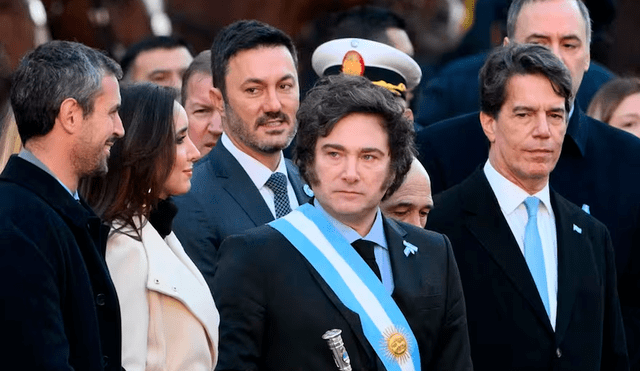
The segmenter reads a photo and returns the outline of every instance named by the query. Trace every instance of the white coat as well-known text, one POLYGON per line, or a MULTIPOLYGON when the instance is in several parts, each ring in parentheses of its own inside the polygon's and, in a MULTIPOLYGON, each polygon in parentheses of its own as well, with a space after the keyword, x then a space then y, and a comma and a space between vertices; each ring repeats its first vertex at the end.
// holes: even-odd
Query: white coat
POLYGON ((160 235, 150 223, 146 222, 141 232, 142 241, 138 241, 132 237, 120 232, 112 232, 107 244, 106 261, 118 294, 122 318, 122 365, 127 371, 160 370, 213 370, 217 361, 219 315, 210 291, 202 275, 186 253, 173 232, 164 239, 160 235))

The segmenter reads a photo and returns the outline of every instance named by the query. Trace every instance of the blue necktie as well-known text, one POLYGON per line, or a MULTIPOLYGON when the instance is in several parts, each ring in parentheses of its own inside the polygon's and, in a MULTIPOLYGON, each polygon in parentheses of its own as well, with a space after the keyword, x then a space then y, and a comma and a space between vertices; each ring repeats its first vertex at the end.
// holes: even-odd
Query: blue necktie
POLYGON ((274 192, 274 202, 276 214, 276 219, 286 215, 292 211, 291 208, 287 191, 287 180, 286 175, 279 172, 274 172, 270 177, 265 184, 269 188, 274 192))
POLYGON ((544 260, 543 251, 537 223, 537 213, 540 200, 536 197, 528 197, 524 202, 528 215, 528 221, 525 229, 524 246, 525 258, 545 308, 548 315, 550 314, 550 309, 544 260))

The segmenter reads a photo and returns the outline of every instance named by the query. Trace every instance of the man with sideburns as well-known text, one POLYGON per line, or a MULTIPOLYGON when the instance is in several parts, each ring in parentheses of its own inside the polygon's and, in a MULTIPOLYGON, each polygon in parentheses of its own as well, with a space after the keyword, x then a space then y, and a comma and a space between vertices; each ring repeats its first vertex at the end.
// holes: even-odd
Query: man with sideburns
POLYGON ((383 217, 379 207, 382 199, 391 195, 401 184, 413 161, 413 125, 404 115, 404 108, 387 89, 372 84, 366 77, 342 75, 324 77, 309 93, 298 111, 299 130, 293 157, 314 194, 313 201, 268 224, 225 239, 220 249, 219 266, 211 286, 221 317, 219 370, 336 370, 331 350, 322 336, 329 330, 339 329, 353 370, 471 370, 464 303, 456 264, 447 236, 383 217))

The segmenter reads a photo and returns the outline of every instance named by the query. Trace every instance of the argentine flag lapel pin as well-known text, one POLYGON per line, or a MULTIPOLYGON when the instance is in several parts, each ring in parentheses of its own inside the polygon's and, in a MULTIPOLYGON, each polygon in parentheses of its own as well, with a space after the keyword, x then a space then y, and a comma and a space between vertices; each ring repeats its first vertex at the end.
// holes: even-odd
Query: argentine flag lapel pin
POLYGON ((405 245, 404 253, 407 258, 410 254, 415 254, 418 250, 418 248, 414 245, 403 240, 403 244, 405 245))

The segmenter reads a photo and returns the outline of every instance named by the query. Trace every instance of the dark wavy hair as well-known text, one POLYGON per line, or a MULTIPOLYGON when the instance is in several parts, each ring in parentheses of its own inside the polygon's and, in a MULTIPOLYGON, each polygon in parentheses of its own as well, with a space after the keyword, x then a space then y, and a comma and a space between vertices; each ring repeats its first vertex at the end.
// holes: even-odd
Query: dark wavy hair
POLYGON ((118 229, 135 231, 135 237, 140 238, 140 231, 136 228, 135 217, 140 221, 147 218, 160 199, 160 195, 175 161, 174 103, 177 93, 175 89, 159 86, 149 83, 127 85, 121 88, 122 100, 120 114, 126 134, 113 145, 108 163, 108 174, 101 176, 94 176, 82 180, 80 190, 85 199, 105 222, 111 224, 115 221, 124 224, 118 229))
POLYGON ((572 84, 570 72, 560 59, 555 56, 550 50, 543 46, 534 44, 518 44, 512 43, 494 49, 488 57, 479 74, 481 102, 481 111, 496 119, 507 97, 507 89, 509 81, 514 75, 540 75, 545 77, 551 82, 554 92, 565 99, 565 112, 570 112, 572 96, 572 84))
POLYGON ((416 154, 413 125, 404 115, 404 108, 390 91, 375 85, 369 80, 363 77, 340 74, 323 77, 309 92, 301 104, 297 114, 297 118, 299 126, 294 153, 294 161, 299 167, 302 175, 309 184, 314 185, 319 183, 314 168, 316 143, 319 137, 325 137, 329 135, 338 121, 352 113, 367 113, 380 115, 384 122, 384 129, 388 135, 388 142, 391 160, 390 165, 390 184, 383 199, 385 199, 395 192, 402 183, 416 154))

